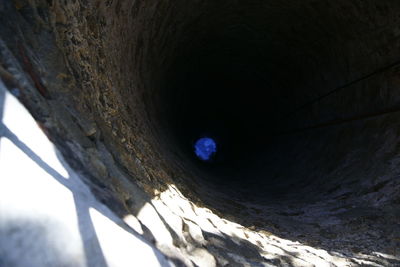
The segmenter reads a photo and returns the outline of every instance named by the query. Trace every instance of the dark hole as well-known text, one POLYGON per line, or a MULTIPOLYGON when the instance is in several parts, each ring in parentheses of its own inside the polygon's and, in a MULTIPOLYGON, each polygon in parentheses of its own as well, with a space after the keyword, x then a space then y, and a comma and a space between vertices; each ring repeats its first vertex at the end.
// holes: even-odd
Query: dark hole
MULTIPOLYGON (((356 40, 349 35, 356 27, 364 27, 356 18, 342 18, 339 13, 333 14, 324 9, 321 14, 315 13, 307 17, 307 11, 297 6, 278 14, 269 14, 280 21, 265 18, 269 11, 259 12, 253 7, 243 5, 232 9, 233 14, 239 11, 253 15, 227 16, 215 23, 211 18, 191 24, 190 29, 179 44, 171 68, 166 71, 161 102, 173 141, 176 150, 182 151, 203 175, 201 180, 215 184, 226 185, 227 190, 234 190, 238 196, 245 198, 257 198, 258 202, 267 203, 281 199, 294 199, 302 194, 301 201, 312 201, 326 197, 337 188, 344 176, 337 180, 331 176, 332 172, 344 163, 344 158, 360 144, 371 137, 357 134, 362 124, 378 109, 385 111, 384 103, 379 107, 369 105, 375 100, 368 100, 354 84, 363 87, 364 80, 390 65, 393 59, 387 59, 384 65, 376 64, 364 57, 362 51, 355 52, 349 47, 364 42, 363 36, 356 40), (219 152, 211 164, 203 164, 193 158, 192 143, 200 136, 213 136, 218 140, 219 152), (352 30, 343 27, 340 31, 335 31, 336 23, 324 25, 330 30, 322 32, 313 27, 328 17, 343 26, 353 21, 352 30), (352 56, 365 63, 363 69, 345 67, 352 56), (197 33, 197 23, 202 26, 202 34, 197 33), (353 103, 364 103, 355 110, 353 103), (295 19, 295 14, 302 14, 299 19, 295 19)), ((362 165, 354 164, 352 173, 362 171, 362 165)), ((358 176, 354 175, 350 185, 358 176)))
MULTIPOLYGON (((6 33, 8 45, 14 48, 22 66, 34 65, 54 99, 69 110, 78 123, 82 116, 95 125, 96 134, 87 138, 105 145, 112 155, 116 166, 120 167, 150 195, 155 191, 164 191, 170 183, 176 185, 189 200, 218 212, 222 217, 239 222, 243 225, 261 227, 292 240, 320 241, 321 246, 345 251, 354 246, 366 247, 368 251, 389 251, 397 245, 398 181, 399 124, 400 96, 398 92, 400 67, 399 22, 400 1, 348 0, 327 1, 299 0, 239 1, 111 1, 93 6, 89 1, 77 1, 73 7, 66 1, 53 9, 69 16, 44 16, 44 11, 22 6, 16 13, 24 18, 22 27, 7 16, 0 17, 1 31, 6 33), (193 149, 200 137, 211 137, 217 145, 217 152, 207 160, 200 160, 193 149), (15 44, 17 39, 26 42, 32 53, 26 53, 33 62, 27 62, 15 44), (59 77, 67 72, 71 79, 62 83, 59 77), (367 220, 372 212, 382 221, 367 220), (40 23, 33 23, 37 12, 42 18, 40 23), (25 28, 33 27, 31 35, 21 31, 25 28), (333 242, 332 232, 337 233, 339 237, 333 242), (23 34, 25 38, 15 37, 16 33, 23 34), (49 23, 49 29, 41 23, 49 23)), ((75 138, 85 148, 88 130, 84 138, 75 138)))

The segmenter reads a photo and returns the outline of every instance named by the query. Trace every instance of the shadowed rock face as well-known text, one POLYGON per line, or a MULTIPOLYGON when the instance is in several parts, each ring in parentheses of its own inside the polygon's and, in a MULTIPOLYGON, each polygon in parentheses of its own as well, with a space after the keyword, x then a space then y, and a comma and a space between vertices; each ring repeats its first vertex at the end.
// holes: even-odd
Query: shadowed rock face
MULTIPOLYGON (((156 196, 173 184, 192 202, 257 232, 267 231, 278 236, 351 257, 352 253, 399 255, 400 239, 399 121, 400 101, 400 2, 396 0, 375 1, 371 0, 304 1, 290 0, 258 1, 44 1, 21 1, 0 2, 1 77, 12 88, 19 87, 21 100, 43 126, 74 167, 91 174, 91 183, 100 184, 98 196, 118 214, 135 213, 148 198, 156 196), (211 136, 218 142, 217 158, 211 163, 198 161, 193 151, 193 143, 202 136, 211 136), (145 192, 142 197, 132 196, 132 191, 117 178, 114 168, 124 173, 145 192), (22 89, 29 83, 34 90, 22 89), (105 150, 110 152, 112 160, 105 156, 105 150)), ((224 254, 223 249, 210 246, 206 249, 215 254, 224 254)), ((235 238, 226 236, 227 244, 235 238)))

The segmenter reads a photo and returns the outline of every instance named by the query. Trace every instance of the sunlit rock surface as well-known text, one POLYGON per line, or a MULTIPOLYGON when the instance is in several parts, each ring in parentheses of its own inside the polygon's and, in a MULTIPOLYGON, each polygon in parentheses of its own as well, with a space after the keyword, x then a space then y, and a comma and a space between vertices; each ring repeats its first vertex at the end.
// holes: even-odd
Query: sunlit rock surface
POLYGON ((0 77, 1 81, 0 198, 0 258, 5 265, 28 266, 108 266, 154 265, 199 266, 395 266, 400 264, 400 248, 399 112, 399 1, 300 1, 293 0, 257 1, 77 1, 0 1, 0 77), (193 143, 198 136, 214 136, 223 153, 211 164, 199 164, 193 152, 193 143))

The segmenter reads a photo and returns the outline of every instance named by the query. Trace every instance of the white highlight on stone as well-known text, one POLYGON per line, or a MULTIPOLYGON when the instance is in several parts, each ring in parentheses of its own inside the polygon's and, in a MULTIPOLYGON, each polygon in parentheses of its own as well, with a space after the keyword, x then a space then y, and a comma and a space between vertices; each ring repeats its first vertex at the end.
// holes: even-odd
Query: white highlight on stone
POLYGON ((138 233, 138 234, 143 235, 143 233, 144 233, 141 225, 138 219, 132 215, 130 214, 123 218, 123 221, 130 227, 138 233))
MULTIPOLYGON (((5 91, 5 97, 2 121, 4 125, 32 150, 44 161, 60 174, 62 176, 68 179, 68 173, 61 162, 59 160, 53 145, 43 133, 29 113, 13 95, 5 91)), ((22 164, 18 164, 18 162, 13 162, 17 166, 23 166, 22 164)))
POLYGON ((138 214, 137 217, 142 223, 149 227, 149 230, 152 232, 153 236, 157 238, 157 241, 163 245, 172 246, 173 242, 172 236, 171 235, 164 224, 151 204, 147 203, 141 208, 141 209, 138 214))
POLYGON ((108 266, 132 266, 136 264, 143 266, 169 266, 173 265, 153 246, 137 234, 123 229, 127 225, 96 199, 78 174, 71 169, 57 152, 52 144, 44 134, 31 116, 21 104, 10 94, 5 89, 0 80, 0 95, 5 94, 4 116, 0 124, 0 262, 6 266, 96 266, 103 267, 105 262, 108 266))
POLYGON ((118 266, 155 266, 153 267, 163 266, 167 263, 165 260, 161 262, 155 257, 153 248, 138 238, 132 238, 132 235, 117 225, 111 220, 91 207, 90 210, 90 214, 103 252, 109 267, 118 266))

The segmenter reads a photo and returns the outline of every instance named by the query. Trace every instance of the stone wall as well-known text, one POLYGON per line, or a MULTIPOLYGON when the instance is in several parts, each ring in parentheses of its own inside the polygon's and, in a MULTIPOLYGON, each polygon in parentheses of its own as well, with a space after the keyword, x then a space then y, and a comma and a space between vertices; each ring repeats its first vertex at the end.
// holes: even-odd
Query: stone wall
POLYGON ((78 170, 97 198, 121 218, 131 216, 139 221, 141 226, 135 229, 176 264, 206 266, 218 265, 293 266, 395 265, 399 263, 400 213, 398 167, 398 107, 399 17, 400 3, 396 1, 308 1, 300 3, 294 0, 260 1, 74 1, 8 0, 0 3, 0 78, 28 109, 52 142, 56 145, 72 168, 78 170), (190 143, 200 123, 237 149, 210 168, 192 158, 190 143), (206 111, 199 112, 206 91, 214 99, 206 103, 206 111))

